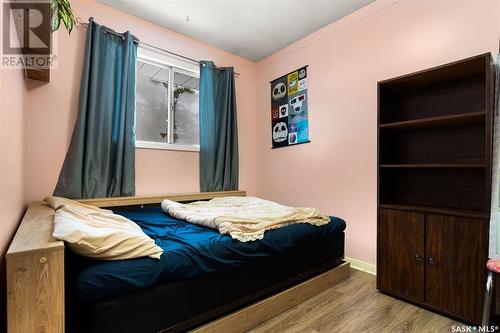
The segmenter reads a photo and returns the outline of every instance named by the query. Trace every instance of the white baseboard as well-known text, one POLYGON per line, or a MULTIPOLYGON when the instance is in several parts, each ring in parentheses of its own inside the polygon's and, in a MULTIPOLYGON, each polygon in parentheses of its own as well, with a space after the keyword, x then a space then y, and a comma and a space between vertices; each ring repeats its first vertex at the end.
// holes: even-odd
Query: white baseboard
POLYGON ((359 260, 349 257, 345 257, 345 260, 351 264, 351 268, 368 273, 374 275, 376 275, 376 265, 372 264, 359 260))

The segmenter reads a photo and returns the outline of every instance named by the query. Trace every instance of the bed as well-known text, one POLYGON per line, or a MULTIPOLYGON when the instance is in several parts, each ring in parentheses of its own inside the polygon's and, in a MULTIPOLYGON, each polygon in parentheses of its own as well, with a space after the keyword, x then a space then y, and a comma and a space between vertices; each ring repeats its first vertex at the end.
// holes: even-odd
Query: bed
MULTIPOLYGON (((129 260, 99 261, 78 256, 49 238, 45 242, 45 248, 29 260, 36 261, 34 276, 39 276, 31 292, 51 300, 37 300, 37 307, 41 306, 45 311, 35 310, 30 320, 52 328, 45 331, 92 332, 177 332, 191 330, 206 332, 245 330, 281 312, 346 277, 349 270, 343 259, 345 221, 332 217, 329 224, 319 227, 303 224, 293 225, 266 232, 264 239, 256 242, 240 242, 212 230, 172 218, 161 210, 158 202, 167 197, 179 201, 190 201, 228 195, 244 195, 244 192, 219 193, 160 197, 89 200, 84 202, 103 207, 110 207, 117 213, 134 221, 165 250, 161 259, 141 258, 129 260), (49 275, 65 271, 65 280, 49 275), (46 290, 41 293, 40 282, 46 290)), ((8 280, 9 292, 14 291, 20 296, 28 296, 28 291, 18 286, 28 277, 17 266, 28 267, 24 250, 15 247, 21 238, 26 238, 29 224, 40 226, 54 215, 47 206, 39 205, 29 209, 8 253, 7 259, 8 271, 15 273, 8 280)), ((14 318, 9 311, 9 332, 28 331, 15 312, 14 318)), ((32 301, 21 306, 22 299, 9 297, 9 309, 14 312, 34 306, 32 301)), ((45 226, 45 235, 51 229, 45 226)))

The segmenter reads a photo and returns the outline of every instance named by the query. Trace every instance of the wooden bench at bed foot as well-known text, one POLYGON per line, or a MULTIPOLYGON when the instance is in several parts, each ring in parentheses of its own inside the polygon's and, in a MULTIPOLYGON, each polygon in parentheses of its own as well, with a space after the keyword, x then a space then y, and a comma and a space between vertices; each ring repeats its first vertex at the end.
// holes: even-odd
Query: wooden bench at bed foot
POLYGON ((241 309, 191 331, 193 333, 216 333, 220 332, 229 333, 238 333, 246 331, 275 316, 282 313, 319 293, 348 278, 350 274, 350 263, 345 262, 332 269, 281 292, 251 305, 241 309))

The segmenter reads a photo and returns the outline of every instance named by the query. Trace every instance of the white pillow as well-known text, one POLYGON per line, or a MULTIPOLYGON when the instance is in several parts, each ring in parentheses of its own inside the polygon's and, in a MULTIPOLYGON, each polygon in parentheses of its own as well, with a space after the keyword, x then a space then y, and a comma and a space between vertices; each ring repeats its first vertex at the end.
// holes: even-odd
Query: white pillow
POLYGON ((76 201, 59 197, 51 197, 45 199, 55 210, 53 237, 66 242, 73 251, 83 256, 106 260, 127 259, 147 256, 159 259, 163 251, 160 247, 155 244, 154 240, 147 236, 136 223, 122 216, 115 214, 111 211, 80 203, 76 201))

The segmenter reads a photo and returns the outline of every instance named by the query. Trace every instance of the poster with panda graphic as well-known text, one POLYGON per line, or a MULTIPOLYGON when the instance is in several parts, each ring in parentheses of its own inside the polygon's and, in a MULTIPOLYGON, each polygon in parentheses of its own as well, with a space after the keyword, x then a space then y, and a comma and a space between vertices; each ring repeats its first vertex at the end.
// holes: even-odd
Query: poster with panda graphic
POLYGON ((272 148, 277 148, 309 142, 308 123, 307 73, 307 65, 270 82, 271 86, 271 111, 272 133, 272 148))

